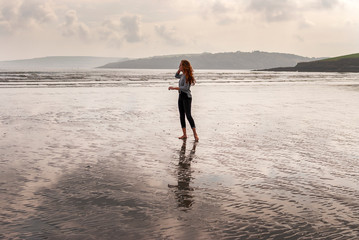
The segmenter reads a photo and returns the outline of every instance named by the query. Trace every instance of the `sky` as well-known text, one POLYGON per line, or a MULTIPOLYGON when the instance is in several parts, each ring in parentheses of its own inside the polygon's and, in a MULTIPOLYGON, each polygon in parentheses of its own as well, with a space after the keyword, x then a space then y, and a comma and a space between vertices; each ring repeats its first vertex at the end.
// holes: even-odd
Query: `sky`
POLYGON ((257 51, 290 53, 308 57, 331 57, 359 52, 359 0, 353 0, 75 0, 0 0, 0 60, 24 59, 48 56, 90 56, 139 58, 152 56, 209 52, 246 52, 257 51))

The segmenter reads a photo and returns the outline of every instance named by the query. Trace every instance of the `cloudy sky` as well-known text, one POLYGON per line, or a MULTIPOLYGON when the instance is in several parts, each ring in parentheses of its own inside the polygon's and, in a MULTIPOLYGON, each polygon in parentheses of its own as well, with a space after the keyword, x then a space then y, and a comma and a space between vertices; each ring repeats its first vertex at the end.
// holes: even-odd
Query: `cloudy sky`
POLYGON ((75 0, 0 0, 0 60, 8 60, 49 56, 96 56, 119 57, 143 57, 159 55, 186 53, 249 51, 258 50, 262 51, 290 53, 311 57, 327 57, 359 52, 359 0, 353 0, 75 0))

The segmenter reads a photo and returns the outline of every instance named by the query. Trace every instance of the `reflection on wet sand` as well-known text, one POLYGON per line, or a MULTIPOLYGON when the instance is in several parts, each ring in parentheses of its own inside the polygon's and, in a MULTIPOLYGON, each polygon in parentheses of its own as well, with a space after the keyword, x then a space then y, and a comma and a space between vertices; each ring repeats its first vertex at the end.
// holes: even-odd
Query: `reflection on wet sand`
POLYGON ((118 236, 125 236, 124 239, 143 239, 148 235, 158 239, 162 238, 157 230, 156 219, 160 216, 165 215, 164 196, 154 190, 157 190, 143 182, 139 183, 135 175, 128 174, 121 163, 121 159, 107 160, 108 167, 100 163, 82 166, 60 177, 56 183, 38 190, 34 194, 39 203, 32 214, 24 215, 23 219, 8 223, 4 228, 6 235, 2 236, 0 230, 0 239, 10 239, 14 238, 25 239, 122 239, 118 236))
POLYGON ((193 194, 191 193, 193 189, 190 184, 192 178, 191 173, 192 173, 191 168, 191 162, 195 154, 196 147, 198 142, 194 142, 191 150, 188 156, 186 156, 186 140, 183 140, 183 143, 179 152, 179 160, 177 174, 177 181, 178 181, 177 185, 173 185, 169 184, 168 187, 172 188, 176 188, 175 193, 176 198, 178 202, 178 207, 183 209, 185 211, 190 208, 193 204, 194 200, 193 199, 193 194))

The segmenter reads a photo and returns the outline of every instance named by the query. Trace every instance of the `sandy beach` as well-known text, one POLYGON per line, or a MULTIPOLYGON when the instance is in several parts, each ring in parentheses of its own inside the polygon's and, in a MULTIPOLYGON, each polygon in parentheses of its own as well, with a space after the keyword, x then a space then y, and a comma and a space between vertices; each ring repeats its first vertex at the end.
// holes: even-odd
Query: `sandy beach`
POLYGON ((316 75, 282 75, 275 73, 225 73, 199 72, 198 85, 192 88, 193 98, 193 113, 200 139, 196 144, 191 133, 185 142, 176 138, 181 135, 177 104, 178 93, 166 90, 168 86, 175 83, 171 73, 165 72, 157 76, 155 72, 149 75, 149 84, 141 84, 141 76, 130 84, 116 85, 116 80, 102 86, 91 85, 79 87, 33 87, 5 85, 0 92, 0 238, 9 239, 354 239, 359 238, 359 95, 358 74, 316 75))

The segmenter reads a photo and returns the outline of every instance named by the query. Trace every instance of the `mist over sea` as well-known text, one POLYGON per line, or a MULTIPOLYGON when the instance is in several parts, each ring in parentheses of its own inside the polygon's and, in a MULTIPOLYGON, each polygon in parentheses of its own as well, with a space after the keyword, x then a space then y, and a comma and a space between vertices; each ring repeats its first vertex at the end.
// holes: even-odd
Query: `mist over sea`
POLYGON ((92 70, 0 71, 0 238, 9 239, 359 239, 359 73, 260 72, 227 70, 195 70, 197 84, 191 88, 193 97, 192 110, 200 140, 196 144, 191 133, 186 142, 177 138, 181 133, 177 105, 178 93, 166 89, 176 84, 175 70, 92 70))

